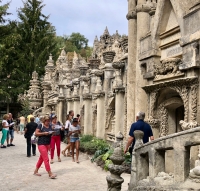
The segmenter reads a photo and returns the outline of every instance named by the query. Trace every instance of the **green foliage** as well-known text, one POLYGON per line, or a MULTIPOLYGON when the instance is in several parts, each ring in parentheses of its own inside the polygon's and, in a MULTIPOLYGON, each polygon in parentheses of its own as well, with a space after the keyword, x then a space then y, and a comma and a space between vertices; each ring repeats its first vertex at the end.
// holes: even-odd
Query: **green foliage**
POLYGON ((25 98, 25 99, 20 101, 20 102, 22 106, 22 111, 20 112, 23 116, 27 117, 32 111, 30 108, 30 103, 28 99, 29 98, 25 98))
MULTIPOLYGON (((0 79, 0 99, 4 99, 10 100, 13 102, 17 101, 17 95, 18 95, 28 89, 30 80, 33 72, 35 70, 39 73, 39 77, 44 74, 44 67, 48 58, 50 53, 54 53, 55 49, 55 30, 49 21, 48 23, 49 16, 45 16, 42 12, 45 5, 41 1, 37 0, 24 0, 22 8, 18 9, 18 18, 19 22, 10 21, 5 24, 7 25, 0 25, 0 79)), ((4 5, 3 13, 0 14, 0 21, 5 21, 5 19, 1 19, 6 13, 6 9, 9 5, 7 3, 5 7, 4 5)), ((0 9, 2 12, 2 5, 0 9)))
POLYGON ((82 136, 81 137, 81 142, 89 142, 93 140, 94 136, 90 135, 84 135, 82 136))
POLYGON ((57 36, 56 39, 56 59, 57 59, 60 53, 60 49, 64 47, 66 53, 69 52, 74 52, 79 53, 82 57, 86 59, 91 56, 92 52, 92 48, 90 47, 88 47, 88 39, 83 35, 79 33, 72 33, 70 36, 65 35, 61 37, 62 36, 57 36))
POLYGON ((127 164, 131 164, 131 155, 128 151, 125 155, 124 153, 125 161, 123 161, 127 164))
POLYGON ((108 150, 110 146, 109 145, 107 142, 101 139, 99 139, 90 135, 83 135, 83 137, 81 137, 80 142, 80 146, 81 150, 83 150, 89 154, 95 154, 96 152, 96 151, 100 150, 104 151, 102 150, 108 150))
MULTIPOLYGON (((0 5, 0 24, 3 23, 7 22, 6 21, 5 16, 9 15, 11 14, 7 12, 7 11, 9 7, 10 3, 5 3, 7 4, 0 5)), ((0 0, 0 3, 2 3, 2 0, 0 0)))
POLYGON ((108 160, 105 161, 104 170, 107 171, 109 170, 108 167, 111 163, 112 164, 114 163, 112 161, 108 159, 108 160))
POLYGON ((114 150, 115 149, 111 149, 109 150, 103 155, 102 160, 106 161, 106 159, 107 161, 112 154, 113 154, 114 150))

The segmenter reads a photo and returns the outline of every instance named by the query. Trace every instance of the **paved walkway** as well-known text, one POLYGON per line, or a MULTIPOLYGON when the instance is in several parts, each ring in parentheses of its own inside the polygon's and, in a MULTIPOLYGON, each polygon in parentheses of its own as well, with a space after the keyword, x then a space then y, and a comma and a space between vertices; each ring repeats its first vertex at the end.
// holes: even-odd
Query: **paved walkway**
MULTIPOLYGON (((85 154, 80 154, 80 162, 79 164, 72 162, 70 157, 61 156, 62 162, 57 162, 57 160, 51 165, 52 171, 57 174, 57 179, 49 179, 46 171, 43 164, 39 172, 43 175, 41 177, 33 176, 33 173, 39 154, 37 151, 37 155, 29 158, 26 157, 26 142, 23 135, 20 135, 15 132, 15 138, 13 143, 17 146, 4 149, 0 149, 0 191, 18 190, 21 191, 53 191, 57 190, 60 191, 64 190, 71 191, 107 191, 107 186, 106 177, 109 173, 102 170, 94 164, 93 165, 85 154)), ((128 187, 127 185, 129 181, 130 175, 126 174, 121 175, 125 180, 122 187, 122 191, 126 191, 128 187)), ((66 144, 62 144, 62 148, 64 148, 66 144)), ((1 138, 1 131, 0 133, 0 140, 1 138)))

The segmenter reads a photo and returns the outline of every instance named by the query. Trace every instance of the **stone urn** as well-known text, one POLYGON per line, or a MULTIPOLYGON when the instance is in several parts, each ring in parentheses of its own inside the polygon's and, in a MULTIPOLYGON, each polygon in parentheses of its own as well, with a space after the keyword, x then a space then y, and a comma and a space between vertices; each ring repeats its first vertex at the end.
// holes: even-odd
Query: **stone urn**
POLYGON ((78 68, 80 69, 80 74, 81 76, 85 76, 89 67, 86 65, 82 65, 78 68))
POLYGON ((98 69, 100 64, 100 60, 95 58, 91 58, 89 61, 89 65, 92 70, 97 69, 98 69))
POLYGON ((103 59, 105 63, 112 63, 116 54, 114 51, 105 51, 107 52, 103 52, 103 59))

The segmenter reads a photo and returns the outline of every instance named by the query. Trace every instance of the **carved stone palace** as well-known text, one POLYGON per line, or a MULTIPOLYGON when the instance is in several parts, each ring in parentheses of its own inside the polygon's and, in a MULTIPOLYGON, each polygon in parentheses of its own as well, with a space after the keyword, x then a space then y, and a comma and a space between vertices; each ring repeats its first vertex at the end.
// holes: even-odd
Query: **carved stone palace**
POLYGON ((46 73, 43 81, 39 82, 34 72, 30 88, 23 96, 30 98, 32 108, 38 109, 34 112, 44 114, 55 111, 63 123, 69 110, 74 110, 76 114, 81 114, 81 126, 83 134, 91 134, 109 141, 114 141, 115 137, 119 131, 123 132, 126 141, 130 127, 135 120, 135 114, 139 111, 144 111, 146 115, 146 120, 151 126, 156 140, 145 145, 141 145, 135 149, 132 172, 129 190, 187 190, 200 188, 200 165, 199 158, 200 132, 199 128, 200 120, 200 90, 199 86, 200 66, 200 0, 128 0, 128 37, 117 33, 110 35, 107 27, 100 39, 95 37, 92 56, 87 62, 76 53, 66 53, 63 49, 55 65, 51 55, 45 68, 46 73))

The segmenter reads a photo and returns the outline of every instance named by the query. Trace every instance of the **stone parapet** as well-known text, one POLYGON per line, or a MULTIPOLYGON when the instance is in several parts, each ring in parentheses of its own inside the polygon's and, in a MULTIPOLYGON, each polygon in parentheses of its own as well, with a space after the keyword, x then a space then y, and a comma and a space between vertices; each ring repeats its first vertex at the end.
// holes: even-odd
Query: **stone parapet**
MULTIPOLYGON (((187 190, 190 188, 195 189, 199 188, 199 184, 198 184, 191 179, 188 179, 189 174, 190 170, 190 148, 196 145, 200 145, 200 127, 198 127, 193 129, 181 132, 175 134, 160 138, 145 144, 136 146, 133 155, 135 163, 132 170, 132 177, 130 183, 131 187, 128 187, 130 191, 134 190, 138 190, 140 188, 144 190, 150 190, 153 184, 157 186, 153 187, 157 190, 165 189, 166 190, 187 190), (174 154, 175 159, 174 161, 174 171, 170 174, 165 172, 166 166, 165 168, 166 163, 165 152, 170 149, 174 154), (149 168, 143 168, 147 166, 149 168), (136 184, 132 184, 133 181, 136 184)), ((196 174, 195 178, 200 180, 200 176, 196 174)))

